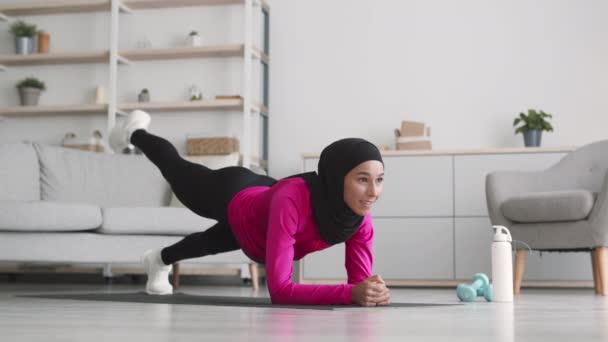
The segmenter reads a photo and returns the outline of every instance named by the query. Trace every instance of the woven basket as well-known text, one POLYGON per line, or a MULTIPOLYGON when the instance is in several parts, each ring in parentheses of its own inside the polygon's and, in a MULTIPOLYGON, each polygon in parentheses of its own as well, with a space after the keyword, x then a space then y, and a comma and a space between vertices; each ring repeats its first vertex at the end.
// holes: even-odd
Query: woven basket
POLYGON ((64 144, 63 147, 76 149, 93 152, 104 152, 104 147, 100 145, 90 144, 64 144))
POLYGON ((239 151, 239 141, 237 138, 229 137, 210 137, 206 138, 191 138, 187 139, 187 155, 219 155, 228 154, 239 151))

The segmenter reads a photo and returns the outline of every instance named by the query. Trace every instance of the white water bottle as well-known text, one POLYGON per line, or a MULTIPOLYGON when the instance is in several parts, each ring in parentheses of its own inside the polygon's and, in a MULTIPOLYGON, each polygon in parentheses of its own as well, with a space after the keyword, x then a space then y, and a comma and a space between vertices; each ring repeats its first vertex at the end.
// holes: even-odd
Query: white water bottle
POLYGON ((495 231, 491 249, 492 276, 493 290, 493 302, 513 302, 513 279, 512 256, 512 238, 509 231, 506 227, 497 225, 492 227, 495 231))

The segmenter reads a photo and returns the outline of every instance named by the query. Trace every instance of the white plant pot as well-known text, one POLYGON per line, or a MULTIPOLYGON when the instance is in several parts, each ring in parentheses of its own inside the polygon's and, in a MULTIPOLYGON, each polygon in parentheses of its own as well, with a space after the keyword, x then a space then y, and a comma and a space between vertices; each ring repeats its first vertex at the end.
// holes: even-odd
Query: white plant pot
POLYGON ((29 88, 19 88, 20 102, 22 106, 34 106, 38 105, 39 99, 41 92, 41 90, 36 88, 31 88, 27 87, 29 88))
POLYGON ((34 51, 34 39, 30 37, 16 37, 15 40, 15 44, 16 54, 23 55, 32 54, 34 51))
POLYGON ((202 46, 202 37, 199 35, 189 35, 186 40, 186 45, 190 47, 198 47, 202 46))

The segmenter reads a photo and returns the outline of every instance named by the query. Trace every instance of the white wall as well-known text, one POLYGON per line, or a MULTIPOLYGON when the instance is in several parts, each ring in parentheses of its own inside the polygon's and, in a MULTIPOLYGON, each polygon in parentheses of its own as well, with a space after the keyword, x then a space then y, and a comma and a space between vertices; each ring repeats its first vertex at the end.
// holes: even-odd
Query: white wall
POLYGON ((513 134, 512 122, 516 114, 529 108, 538 108, 554 114, 555 133, 543 134, 543 146, 579 145, 608 137, 608 2, 600 0, 459 0, 331 0, 280 0, 272 2, 270 104, 271 108, 270 147, 271 174, 280 177, 299 171, 301 153, 318 152, 331 141, 348 136, 359 136, 380 144, 393 144, 393 131, 403 119, 421 120, 431 124, 434 147, 438 149, 456 148, 512 147, 523 146, 523 136, 513 134))
MULTIPOLYGON (((544 146, 579 145, 608 137, 608 80, 608 3, 601 0, 459 0, 330 0, 268 0, 271 6, 270 153, 271 176, 282 177, 300 171, 300 154, 319 151, 331 141, 348 136, 359 136, 380 144, 392 144, 393 132, 403 119, 421 120, 431 124, 434 148, 473 148, 522 146, 522 136, 513 136, 512 121, 517 113, 528 108, 539 108, 554 114, 556 132, 542 136, 544 146)), ((151 88, 153 98, 167 100, 179 97, 191 82, 200 83, 206 98, 240 89, 240 61, 195 60, 176 62, 150 62, 122 68, 119 75, 119 99, 133 100, 141 87, 151 88)), ((156 47, 174 44, 187 30, 198 29, 213 43, 242 42, 239 10, 218 7, 209 9, 174 9, 163 12, 145 11, 133 16, 121 16, 121 25, 127 34, 120 42, 122 48, 134 47, 144 31, 156 47)), ((40 75, 50 87, 41 100, 45 104, 76 103, 92 100, 94 85, 108 81, 104 65, 15 68, 0 74, 0 106, 17 104, 15 81, 29 75, 40 75)), ((106 48, 108 39, 105 13, 24 18, 51 32, 51 47, 53 51, 81 48, 106 48)), ((73 131, 83 136, 95 129, 105 129, 105 117, 99 115, 0 120, 0 142, 28 139, 58 143, 66 132, 73 131)), ((207 130, 222 132, 240 130, 240 121, 235 114, 154 113, 152 131, 167 137, 181 149, 187 133, 207 130)), ((0 53, 13 53, 7 23, 0 23, 0 53)), ((0 0, 0 3, 12 3, 16 0, 0 0)))

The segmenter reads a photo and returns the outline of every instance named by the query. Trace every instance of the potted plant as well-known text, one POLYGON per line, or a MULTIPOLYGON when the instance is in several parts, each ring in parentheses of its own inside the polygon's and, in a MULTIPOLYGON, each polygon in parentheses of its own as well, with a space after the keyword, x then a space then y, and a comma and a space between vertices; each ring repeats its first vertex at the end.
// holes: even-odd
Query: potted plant
POLYGON ((20 99, 21 105, 26 106, 34 106, 38 104, 39 98, 41 91, 46 90, 45 83, 36 78, 32 77, 28 77, 18 82, 16 86, 19 92, 20 99))
POLYGON ((198 32, 193 30, 193 31, 190 32, 186 40, 187 45, 191 47, 197 47, 202 45, 202 38, 198 33, 198 32))
POLYGON ((10 32, 14 35, 15 39, 15 46, 17 54, 29 54, 34 52, 34 38, 37 34, 37 30, 36 25, 31 25, 19 19, 10 26, 10 32))
POLYGON ((141 90, 141 91, 138 95, 138 101, 141 102, 148 102, 150 101, 150 97, 149 90, 146 88, 145 88, 141 90))
POLYGON ((529 109, 527 115, 522 112, 513 122, 513 126, 517 126, 518 124, 523 123, 523 125, 515 129, 515 134, 522 133, 524 137, 524 143, 526 147, 540 147, 542 131, 546 131, 550 132, 553 131, 553 127, 547 120, 553 116, 541 110, 537 111, 533 109, 529 109))
POLYGON ((203 99, 203 95, 202 92, 197 85, 194 84, 190 86, 189 91, 190 101, 196 101, 201 100, 203 99))

